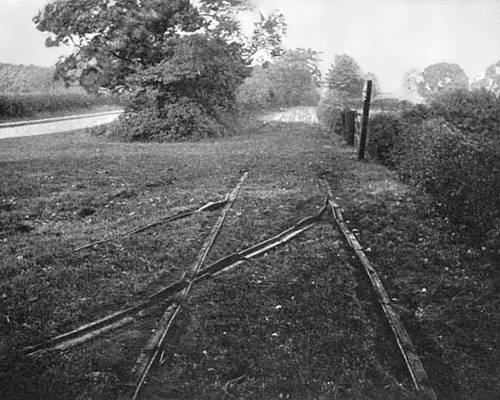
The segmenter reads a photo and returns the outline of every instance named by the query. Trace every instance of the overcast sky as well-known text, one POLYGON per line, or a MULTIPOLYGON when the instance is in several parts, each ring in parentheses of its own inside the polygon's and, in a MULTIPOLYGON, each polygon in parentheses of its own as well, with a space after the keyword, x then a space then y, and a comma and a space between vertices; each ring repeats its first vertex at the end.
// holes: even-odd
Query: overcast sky
MULTIPOLYGON (((433 63, 445 61, 459 64, 472 79, 483 74, 487 67, 500 59, 500 0, 254 0, 257 8, 268 13, 278 8, 284 13, 288 24, 288 35, 285 41, 287 47, 309 47, 322 52, 324 70, 331 63, 336 53, 347 53, 356 59, 364 71, 374 72, 378 77, 383 91, 399 94, 404 71, 414 68, 421 70, 433 63)), ((59 49, 48 49, 44 47, 45 35, 36 30, 31 20, 47 0, 0 0, 0 62, 21 64, 52 65, 63 52, 59 49)))

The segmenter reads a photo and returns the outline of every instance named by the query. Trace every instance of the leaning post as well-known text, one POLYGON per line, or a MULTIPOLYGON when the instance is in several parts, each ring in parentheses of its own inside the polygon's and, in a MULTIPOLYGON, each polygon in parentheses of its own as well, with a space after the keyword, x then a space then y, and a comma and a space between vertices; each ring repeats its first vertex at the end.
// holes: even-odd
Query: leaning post
POLYGON ((364 102, 363 108, 362 125, 360 139, 358 156, 358 160, 362 160, 365 158, 365 154, 367 135, 369 114, 371 97, 372 87, 372 80, 367 80, 366 96, 364 102))

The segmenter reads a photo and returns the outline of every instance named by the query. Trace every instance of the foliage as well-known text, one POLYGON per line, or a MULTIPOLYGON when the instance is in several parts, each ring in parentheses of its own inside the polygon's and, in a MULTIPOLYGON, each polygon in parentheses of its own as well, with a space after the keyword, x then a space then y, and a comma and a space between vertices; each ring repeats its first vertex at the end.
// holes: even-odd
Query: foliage
POLYGON ((500 100, 494 93, 484 89, 472 91, 460 89, 455 91, 445 93, 435 98, 430 105, 432 113, 437 117, 443 118, 450 126, 459 129, 463 132, 474 136, 495 137, 500 137, 500 100))
POLYGON ((400 111, 409 110, 413 107, 413 104, 406 100, 401 100, 397 98, 384 98, 380 99, 376 99, 371 101, 370 109, 372 110, 389 111, 396 112, 400 111))
POLYGON ((273 62, 255 69, 253 73, 239 89, 239 102, 242 107, 253 109, 264 109, 305 105, 316 105, 319 100, 319 83, 321 75, 318 65, 319 61, 317 53, 310 49, 296 49, 287 51, 273 62))
POLYGON ((434 64, 429 66, 422 72, 421 79, 418 80, 417 87, 418 94, 423 97, 426 101, 430 101, 440 94, 457 89, 468 89, 469 83, 468 78, 464 71, 456 64, 447 63, 446 62, 434 64))
POLYGON ((42 67, 30 65, 17 65, 0 63, 0 93, 6 94, 37 93, 60 92, 84 92, 81 88, 75 87, 67 89, 62 81, 54 80, 55 69, 51 67, 42 67))
POLYGON ((500 61, 498 61, 491 65, 486 69, 485 74, 483 78, 476 81, 472 82, 470 88, 473 89, 484 89, 488 91, 493 92, 496 96, 500 95, 500 61))
POLYGON ((116 98, 109 96, 96 96, 78 93, 49 93, 45 94, 28 94, 6 95, 0 95, 0 119, 12 119, 30 117, 45 113, 54 113, 68 111, 76 111, 98 105, 113 105, 117 102, 116 98))
POLYGON ((360 68, 356 61, 350 56, 346 54, 339 55, 335 54, 334 63, 330 68, 327 75, 327 81, 329 89, 332 89, 342 94, 348 98, 361 98, 364 82, 360 68))
POLYGON ((345 96, 345 93, 330 89, 323 93, 323 95, 317 107, 317 115, 320 122, 330 131, 339 134, 342 132, 342 120, 343 112, 348 109, 357 109, 362 106, 361 99, 353 99, 345 96))
POLYGON ((383 165, 394 166, 394 152, 399 140, 401 140, 401 136, 404 126, 402 119, 394 113, 384 113, 382 114, 376 114, 369 119, 369 133, 367 145, 367 152, 372 158, 381 162, 383 165))
POLYGON ((120 117, 118 122, 113 125, 109 132, 109 136, 132 141, 155 141, 159 142, 172 141, 182 141, 188 139, 197 139, 221 135, 221 127, 217 120, 204 113, 199 104, 193 102, 187 98, 182 98, 177 100, 175 104, 171 103, 167 103, 160 110, 155 108, 140 108, 135 111, 132 111, 120 117))
POLYGON ((287 30, 287 26, 284 15, 280 11, 275 11, 266 17, 260 12, 260 19, 255 23, 249 51, 253 56, 254 60, 254 64, 261 65, 265 62, 281 56, 285 53, 282 42, 287 30), (265 55, 261 54, 256 56, 260 52, 264 52, 265 55))
POLYGON ((479 238, 498 225, 500 218, 500 156, 500 141, 471 139, 471 135, 450 128, 441 120, 430 120, 418 125, 413 125, 404 133, 404 140, 399 140, 396 158, 397 169, 402 176, 432 195, 439 209, 454 222, 465 226, 479 238))
POLYGON ((51 33, 46 45, 54 46, 73 43, 78 47, 76 52, 58 63, 57 68, 60 75, 67 79, 77 79, 90 90, 97 85, 114 91, 129 91, 132 95, 132 101, 126 109, 126 114, 139 116, 140 122, 134 123, 131 118, 123 118, 119 124, 125 133, 129 123, 132 133, 124 135, 145 139, 149 132, 155 139, 159 137, 172 138, 182 132, 190 137, 204 136, 208 120, 213 121, 234 108, 236 89, 249 74, 243 46, 238 25, 233 16, 235 10, 246 6, 246 0, 201 0, 195 3, 185 0, 168 1, 152 0, 137 1, 129 0, 54 0, 34 19, 38 29, 51 33), (187 110, 189 119, 199 118, 198 122, 188 124, 189 128, 173 127, 164 135, 156 135, 158 126, 165 126, 166 122, 160 124, 157 118, 167 118, 170 123, 183 121, 178 116, 187 110), (140 136, 135 133, 139 125, 148 128, 140 136), (146 105, 139 100, 145 96, 151 99, 146 105), (194 127, 203 129, 199 132, 193 131, 194 127), (148 115, 152 120, 148 122, 144 120, 148 115), (153 106, 153 111, 144 109, 153 106))

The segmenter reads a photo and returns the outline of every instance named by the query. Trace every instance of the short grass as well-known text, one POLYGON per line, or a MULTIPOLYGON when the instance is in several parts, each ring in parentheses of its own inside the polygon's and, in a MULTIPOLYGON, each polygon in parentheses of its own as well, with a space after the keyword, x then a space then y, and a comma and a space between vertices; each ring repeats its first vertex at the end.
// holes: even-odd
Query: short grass
MULTIPOLYGON (((317 126, 298 124, 270 124, 259 129, 251 126, 235 137, 180 144, 138 144, 116 143, 92 136, 87 132, 2 140, 0 150, 0 255, 0 350, 2 354, 0 399, 117 399, 133 362, 159 315, 76 349, 34 358, 20 357, 18 349, 113 311, 160 285, 175 281, 194 260, 218 213, 204 214, 91 250, 75 253, 71 250, 89 241, 119 233, 187 206, 221 198, 234 186, 244 170, 251 172, 210 256, 210 261, 278 233, 307 215, 315 214, 325 195, 318 183, 320 178, 327 179, 339 195, 353 226, 358 228, 392 295, 396 299, 438 392, 454 399, 486 399, 498 385, 493 377, 495 353, 490 351, 477 356, 466 336, 452 334, 456 324, 444 329, 455 314, 445 315, 453 306, 465 322, 473 320, 463 296, 487 309, 480 322, 495 316, 485 294, 471 297, 459 278, 453 279, 453 293, 441 291, 442 300, 421 304, 443 273, 438 267, 419 268, 422 253, 411 253, 420 246, 421 225, 429 235, 451 235, 452 229, 419 208, 418 198, 382 167, 354 162, 354 154, 317 126), (428 323, 428 304, 444 304, 440 318, 428 323), (439 343, 436 334, 446 338, 439 343)), ((377 399, 417 399, 367 283, 328 216, 320 224, 291 243, 196 290, 175 326, 174 335, 167 340, 162 364, 155 366, 142 398, 377 399)), ((469 323, 468 334, 475 334, 482 346, 493 338, 494 321, 487 326, 469 323)), ((426 252, 451 256, 454 248, 429 239, 426 252)), ((482 282, 467 270, 473 282, 482 282)), ((474 264, 486 268, 482 260, 474 264)))

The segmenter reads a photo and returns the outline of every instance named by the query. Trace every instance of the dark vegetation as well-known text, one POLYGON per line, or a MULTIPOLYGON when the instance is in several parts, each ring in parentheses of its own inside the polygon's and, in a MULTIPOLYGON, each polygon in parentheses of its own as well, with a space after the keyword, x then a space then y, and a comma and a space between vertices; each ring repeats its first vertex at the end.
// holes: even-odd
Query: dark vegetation
POLYGON ((381 276, 392 302, 396 306, 424 364, 439 399, 453 400, 496 399, 500 390, 500 380, 497 373, 500 367, 500 350, 498 346, 498 333, 500 329, 498 259, 493 256, 490 247, 472 242, 468 231, 444 218, 434 199, 423 191, 401 182, 396 172, 371 162, 358 162, 356 149, 340 144, 341 138, 336 135, 333 140, 340 146, 334 160, 336 168, 332 173, 341 180, 334 193, 342 198, 338 200, 344 207, 351 228, 355 228, 361 244, 381 276))
POLYGON ((38 118, 93 111, 99 111, 109 108, 117 108, 121 102, 117 96, 89 94, 80 86, 74 85, 67 87, 63 81, 55 77, 55 68, 6 64, 0 63, 0 121, 33 118, 38 118))
POLYGON ((319 68, 319 61, 318 54, 310 49, 296 49, 286 51, 272 62, 267 62, 260 66, 255 68, 252 74, 240 87, 238 91, 238 104, 241 109, 253 111, 269 110, 297 106, 315 106, 320 98, 319 90, 321 74, 319 68))
POLYGON ((372 157, 389 166, 396 169, 401 177, 427 192, 435 199, 436 205, 447 218, 466 229, 474 240, 485 245, 498 257, 500 249, 499 237, 500 217, 500 136, 499 126, 500 102, 496 96, 484 90, 471 92, 460 90, 440 95, 428 106, 417 106, 402 112, 373 115, 370 121, 368 150, 372 157))
MULTIPOLYGON (((248 6, 245 0, 205 0, 195 3, 183 0, 168 2, 153 0, 138 2, 119 0, 111 3, 100 0, 90 0, 82 8, 79 0, 55 0, 48 4, 34 20, 39 30, 53 34, 47 41, 47 45, 52 46, 73 42, 78 45, 78 50, 57 64, 57 71, 65 80, 75 79, 74 71, 82 71, 76 77, 85 88, 92 90, 103 88, 114 92, 127 93, 130 100, 126 105, 124 114, 111 130, 110 135, 128 140, 141 140, 168 141, 216 136, 226 129, 225 122, 230 114, 234 111, 237 88, 250 73, 248 58, 254 47, 246 48, 240 38, 240 27, 232 16, 234 11, 248 6)), ((260 27, 265 30, 273 30, 278 21, 260 27)), ((269 40, 263 40, 264 46, 269 40)))
MULTIPOLYGON (((45 93, 69 91, 61 80, 54 80, 55 71, 55 67, 42 67, 30 65, 15 65, 0 62, 0 93, 14 94, 31 93, 45 93)), ((83 93, 82 88, 71 88, 71 91, 83 93)))
POLYGON ((97 96, 81 93, 32 93, 30 94, 0 94, 0 121, 5 120, 11 120, 38 117, 59 115, 69 113, 75 113, 94 109, 101 110, 103 106, 109 106, 115 109, 119 102, 116 97, 110 96, 97 96))

